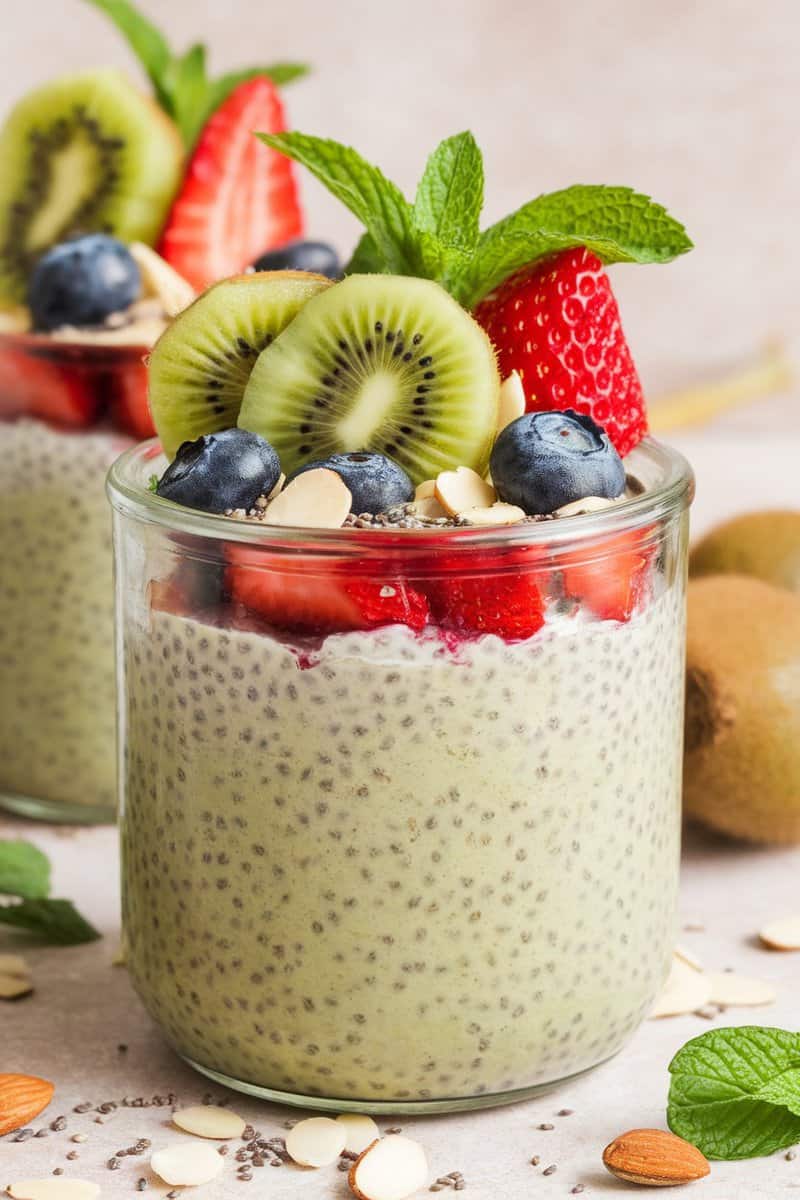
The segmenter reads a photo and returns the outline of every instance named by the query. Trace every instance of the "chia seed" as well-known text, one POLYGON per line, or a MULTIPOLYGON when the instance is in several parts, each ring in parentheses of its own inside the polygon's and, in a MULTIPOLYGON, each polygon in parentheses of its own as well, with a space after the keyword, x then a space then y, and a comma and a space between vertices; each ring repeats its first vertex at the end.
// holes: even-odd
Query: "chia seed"
POLYGON ((557 1172, 557 1164, 552 1164, 545 1168, 542 1173, 545 1176, 550 1176, 557 1172))

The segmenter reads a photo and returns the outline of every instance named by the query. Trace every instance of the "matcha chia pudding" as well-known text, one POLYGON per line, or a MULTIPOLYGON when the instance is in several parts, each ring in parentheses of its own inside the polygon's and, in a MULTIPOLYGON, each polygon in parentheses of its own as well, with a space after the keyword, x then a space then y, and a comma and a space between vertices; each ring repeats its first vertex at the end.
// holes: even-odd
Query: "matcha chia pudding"
MULTIPOLYGON (((289 270, 231 279, 209 290, 173 322, 150 358, 150 403, 160 440, 125 454, 110 473, 117 569, 124 921, 131 978, 173 1048, 201 1071, 247 1091, 319 1107, 430 1110, 505 1102, 594 1066, 615 1052, 645 1017, 664 981, 673 948, 679 861, 687 513, 693 478, 681 457, 647 438, 644 402, 603 264, 582 242, 542 254, 523 237, 515 252, 533 260, 500 285, 477 258, 440 281, 391 272, 378 244, 360 249, 341 283, 289 270)), ((601 187, 585 219, 598 243, 611 235, 601 187)), ((316 139, 285 137, 279 148, 315 164, 316 139)), ((675 254, 683 231, 656 205, 649 215, 666 225, 675 254)), ((631 219, 651 202, 627 193, 631 219)), ((325 142, 319 162, 348 152, 325 142)), ((453 146, 436 152, 445 175, 453 146)))

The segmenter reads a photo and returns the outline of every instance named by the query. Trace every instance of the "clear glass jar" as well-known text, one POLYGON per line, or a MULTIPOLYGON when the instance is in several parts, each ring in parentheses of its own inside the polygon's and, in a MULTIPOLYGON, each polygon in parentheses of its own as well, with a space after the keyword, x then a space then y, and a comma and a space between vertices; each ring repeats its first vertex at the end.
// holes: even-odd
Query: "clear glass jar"
POLYGON ((648 440, 627 461, 646 491, 605 512, 497 530, 410 531, 274 529, 188 511, 148 493, 146 480, 164 466, 153 443, 127 453, 111 470, 109 487, 115 514, 122 773, 123 915, 131 979, 148 1010, 178 1053, 209 1077, 252 1094, 324 1110, 442 1111, 510 1102, 594 1066, 616 1052, 645 1017, 665 978, 673 948, 679 863, 686 553, 692 474, 681 456, 648 440), (341 598, 378 595, 405 602, 409 623, 325 634, 323 612, 347 623, 341 598), (484 618, 505 636, 480 632, 484 618))
POLYGON ((67 343, 46 335, 1 333, 0 338, 0 638, 0 807, 41 819, 76 822, 114 821, 116 806, 116 757, 111 523, 103 485, 110 464, 137 437, 150 436, 143 347, 67 343))

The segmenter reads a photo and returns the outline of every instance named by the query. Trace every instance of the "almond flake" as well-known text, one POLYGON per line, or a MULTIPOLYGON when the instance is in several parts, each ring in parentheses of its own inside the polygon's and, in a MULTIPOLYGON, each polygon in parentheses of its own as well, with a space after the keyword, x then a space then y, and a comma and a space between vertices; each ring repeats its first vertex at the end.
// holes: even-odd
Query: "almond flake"
POLYGON ((474 508, 460 513, 459 516, 473 525, 484 526, 496 526, 516 524, 525 518, 526 514, 520 507, 499 501, 488 507, 474 508))
POLYGON ((16 1200, 93 1200, 100 1195, 101 1187, 96 1183, 79 1179, 47 1178, 45 1179, 27 1179, 13 1183, 7 1188, 8 1195, 16 1200))
POLYGON ((285 1140, 287 1153, 299 1165, 311 1167, 322 1167, 335 1162, 345 1148, 347 1135, 344 1125, 333 1119, 325 1117, 314 1117, 299 1121, 287 1134, 285 1140))
POLYGON ((286 479, 285 473, 281 472, 277 481, 273 488, 267 497, 268 502, 272 500, 280 493, 284 486, 286 479))
POLYGON ((225 1158, 219 1154, 217 1148, 205 1142, 175 1142, 167 1147, 154 1153, 150 1160, 151 1170, 165 1182, 173 1186, 192 1186, 209 1182, 219 1175, 225 1166, 225 1158))
POLYGON ((580 515, 604 510, 615 505, 615 500, 596 496, 589 496, 566 504, 555 510, 555 516, 560 517, 566 517, 580 515))
POLYGON ((201 1137, 217 1139, 241 1138, 247 1123, 235 1113, 228 1109, 211 1105, 197 1105, 178 1110, 172 1114, 172 1121, 179 1128, 201 1137))
POLYGON ((800 950, 800 914, 769 922, 759 932, 759 937, 764 944, 771 949, 783 951, 800 950))
POLYGON ((443 507, 435 497, 430 497, 418 499, 410 503, 409 508, 410 515, 431 519, 435 519, 444 518, 448 515, 443 507))
POLYGON ((335 1119, 343 1126, 346 1134, 345 1151, 360 1155, 372 1142, 380 1137, 380 1131, 374 1120, 369 1115, 353 1114, 343 1114, 335 1119))
POLYGON ((515 420, 524 415, 526 408, 526 399, 521 379, 518 373, 514 370, 503 382, 500 389, 497 428, 498 434, 515 420))
POLYGON ((452 471, 444 471, 436 478, 435 495, 450 516, 455 516, 461 514, 472 508, 481 508, 491 506, 497 498, 495 489, 470 468, 461 466, 452 471))
POLYGON ((711 998, 711 984, 709 978, 678 958, 674 956, 669 976, 664 989, 650 1013, 650 1018, 685 1015, 694 1012, 710 1002, 711 998))
POLYGON ((152 248, 140 242, 133 242, 129 247, 130 252, 139 269, 144 296, 158 299, 166 315, 171 318, 176 316, 193 302, 196 297, 196 293, 192 285, 152 248))
POLYGON ((33 985, 29 976, 12 975, 0 974, 0 1000, 18 1000, 33 993, 33 985))
POLYGON ((708 976, 711 989, 710 1002, 724 1006, 758 1006, 773 1003, 777 997, 774 988, 763 981, 729 972, 711 972, 708 976))
POLYGON ((280 526, 295 526, 307 528, 341 528, 350 511, 352 502, 351 493, 337 473, 325 468, 317 468, 302 473, 292 480, 268 506, 264 520, 266 524, 280 526))
POLYGON ((420 483, 415 490, 415 499, 418 500, 428 499, 434 497, 436 486, 436 480, 430 479, 420 483))
POLYGON ((428 1179, 428 1165, 423 1147, 418 1142, 401 1135, 393 1136, 376 1140, 366 1148, 351 1169, 348 1176, 349 1185, 357 1200, 404 1200, 420 1189, 428 1179))
POLYGON ((20 956, 11 954, 0 954, 0 974, 5 975, 25 977, 29 976, 30 972, 30 968, 26 960, 20 956))
POLYGON ((703 968, 701 963, 691 952, 681 945, 676 945, 673 952, 674 956, 698 972, 702 972, 703 968))

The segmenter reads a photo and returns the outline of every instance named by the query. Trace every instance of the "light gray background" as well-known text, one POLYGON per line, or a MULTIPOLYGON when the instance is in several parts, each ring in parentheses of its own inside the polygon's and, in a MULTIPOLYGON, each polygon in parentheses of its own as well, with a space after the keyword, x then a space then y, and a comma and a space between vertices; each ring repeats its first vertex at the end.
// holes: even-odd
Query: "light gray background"
MULTIPOLYGON (((540 192, 578 181, 623 183, 650 192, 685 221, 699 249, 667 269, 625 267, 613 269, 625 325, 645 381, 653 391, 751 353, 768 334, 799 335, 797 280, 800 264, 800 6, 796 0, 568 0, 407 0, 401 5, 372 0, 140 0, 142 9, 166 28, 177 46, 207 40, 216 70, 291 57, 314 63, 314 75, 285 91, 294 127, 350 141, 410 190, 437 139, 468 126, 474 130, 487 158, 487 217, 494 219, 540 192)), ((106 63, 137 71, 131 56, 105 18, 84 0, 0 0, 0 108, 33 84, 59 73, 106 63)), ((348 249, 355 236, 355 222, 305 177, 303 187, 311 231, 348 249)))

